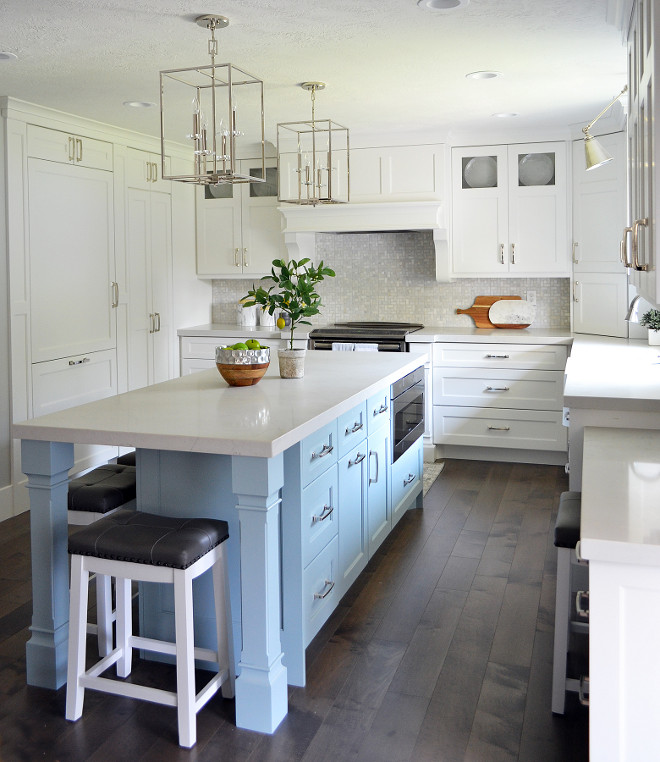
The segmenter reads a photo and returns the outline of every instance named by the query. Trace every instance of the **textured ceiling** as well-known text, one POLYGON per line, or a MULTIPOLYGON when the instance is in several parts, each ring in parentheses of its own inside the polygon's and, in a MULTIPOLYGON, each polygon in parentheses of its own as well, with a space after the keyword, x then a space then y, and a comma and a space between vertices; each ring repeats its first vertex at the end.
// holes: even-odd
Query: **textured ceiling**
POLYGON ((352 134, 399 131, 432 133, 440 140, 483 132, 495 134, 507 130, 553 132, 572 124, 591 120, 620 90, 625 82, 626 59, 620 31, 606 22, 607 0, 471 0, 467 6, 449 14, 424 12, 411 0, 225 0, 197 5, 179 0, 41 0, 2 0, 0 7, 0 50, 15 53, 19 60, 0 64, 0 93, 149 134, 159 134, 158 110, 128 109, 121 104, 127 100, 158 101, 158 71, 208 63, 207 31, 191 22, 204 12, 227 15, 231 25, 218 32, 220 62, 229 61, 264 79, 267 137, 274 139, 276 122, 302 119, 309 115, 309 95, 296 85, 305 80, 327 81, 329 87, 317 96, 317 117, 329 117, 349 127, 352 134), (504 74, 500 79, 479 81, 464 79, 468 72, 492 68, 504 74), (493 119, 493 112, 516 112, 520 116, 512 120, 493 119))

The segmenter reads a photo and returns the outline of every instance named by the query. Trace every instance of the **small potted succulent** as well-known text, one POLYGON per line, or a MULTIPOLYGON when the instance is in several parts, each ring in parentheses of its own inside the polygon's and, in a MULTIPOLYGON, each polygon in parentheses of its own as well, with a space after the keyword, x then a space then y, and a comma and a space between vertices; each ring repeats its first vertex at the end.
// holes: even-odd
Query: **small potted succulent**
POLYGON ((649 309, 642 317, 640 321, 640 325, 648 328, 648 343, 651 345, 660 345, 660 310, 656 309, 649 309))
POLYGON ((272 261, 271 275, 262 277, 261 281, 271 281, 273 285, 266 289, 262 286, 252 288, 244 299, 244 306, 260 305, 264 311, 272 315, 278 313, 277 326, 283 328, 286 320, 278 315, 282 312, 290 318, 290 335, 288 348, 278 350, 281 378, 301 378, 304 374, 304 365, 305 349, 294 349, 294 329, 301 324, 310 325, 309 317, 320 314, 321 300, 316 290, 316 284, 323 281, 325 277, 334 277, 336 272, 325 266, 322 260, 316 268, 308 257, 298 261, 292 260, 288 262, 278 259, 272 261))

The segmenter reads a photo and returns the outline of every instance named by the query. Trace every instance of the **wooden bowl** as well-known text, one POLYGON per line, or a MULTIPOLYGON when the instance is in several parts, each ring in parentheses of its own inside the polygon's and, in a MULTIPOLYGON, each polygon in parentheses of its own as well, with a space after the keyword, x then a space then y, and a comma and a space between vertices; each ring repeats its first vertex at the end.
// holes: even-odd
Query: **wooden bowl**
POLYGON ((248 386, 256 384, 265 374, 270 363, 263 363, 248 365, 241 365, 216 363, 217 368, 224 380, 231 386, 248 386))

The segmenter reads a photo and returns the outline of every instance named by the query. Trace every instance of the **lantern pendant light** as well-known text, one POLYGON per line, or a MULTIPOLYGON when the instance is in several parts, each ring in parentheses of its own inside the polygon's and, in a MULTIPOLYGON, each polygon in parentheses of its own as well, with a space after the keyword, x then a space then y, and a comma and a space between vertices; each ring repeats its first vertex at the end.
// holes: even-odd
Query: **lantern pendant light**
POLYGON ((341 203, 350 201, 349 176, 349 129, 329 119, 315 119, 315 97, 317 92, 325 88, 325 82, 302 82, 301 87, 311 93, 311 121, 279 123, 277 129, 278 179, 278 198, 280 202, 309 205, 341 203))
POLYGON ((225 16, 206 14, 195 19, 196 24, 208 29, 211 34, 208 46, 211 64, 191 68, 160 71, 160 106, 162 178, 204 185, 225 183, 265 182, 263 81, 230 63, 216 63, 218 48, 215 31, 228 26, 229 22, 225 16), (169 142, 177 144, 186 143, 190 149, 190 162, 188 170, 182 174, 170 174, 166 157, 169 142), (255 176, 240 171, 239 158, 250 158, 254 168, 256 158, 261 160, 261 177, 257 166, 255 176))

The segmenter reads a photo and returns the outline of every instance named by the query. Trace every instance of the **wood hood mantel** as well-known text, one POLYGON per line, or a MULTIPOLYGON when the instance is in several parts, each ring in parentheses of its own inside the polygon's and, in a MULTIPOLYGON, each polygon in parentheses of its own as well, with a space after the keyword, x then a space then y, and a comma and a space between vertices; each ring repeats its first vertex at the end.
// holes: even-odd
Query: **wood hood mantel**
POLYGON ((442 204, 437 202, 401 202, 397 203, 356 203, 310 206, 284 205, 278 207, 284 218, 283 232, 290 257, 295 259, 306 256, 314 259, 315 233, 347 233, 421 231, 428 231, 432 233, 436 256, 436 280, 449 280, 448 237, 442 204))

